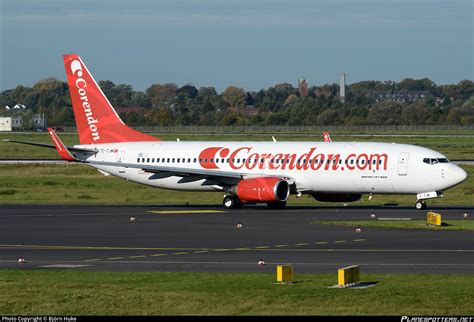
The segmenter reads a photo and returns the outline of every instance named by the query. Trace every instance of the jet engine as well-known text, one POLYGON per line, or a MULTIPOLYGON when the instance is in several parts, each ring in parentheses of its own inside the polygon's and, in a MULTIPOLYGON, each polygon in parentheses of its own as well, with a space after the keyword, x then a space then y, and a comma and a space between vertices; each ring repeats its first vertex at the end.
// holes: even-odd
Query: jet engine
POLYGON ((273 177, 259 177, 257 178, 245 179, 241 181, 236 185, 231 188, 232 194, 236 196, 240 201, 245 202, 286 202, 290 193, 290 187, 288 182, 279 178, 273 177))

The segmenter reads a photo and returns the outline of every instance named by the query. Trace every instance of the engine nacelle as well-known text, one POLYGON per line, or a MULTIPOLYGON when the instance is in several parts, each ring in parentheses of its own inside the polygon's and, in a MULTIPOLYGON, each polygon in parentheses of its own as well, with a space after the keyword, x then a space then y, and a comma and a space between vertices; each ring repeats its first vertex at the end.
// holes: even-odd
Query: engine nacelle
POLYGON ((231 188, 231 192, 239 198, 243 202, 284 202, 287 200, 290 193, 290 187, 287 181, 273 177, 257 177, 259 178, 245 179, 235 186, 231 188))
POLYGON ((318 201, 323 202, 352 202, 360 200, 362 196, 361 194, 338 193, 337 193, 315 193, 311 195, 318 201))

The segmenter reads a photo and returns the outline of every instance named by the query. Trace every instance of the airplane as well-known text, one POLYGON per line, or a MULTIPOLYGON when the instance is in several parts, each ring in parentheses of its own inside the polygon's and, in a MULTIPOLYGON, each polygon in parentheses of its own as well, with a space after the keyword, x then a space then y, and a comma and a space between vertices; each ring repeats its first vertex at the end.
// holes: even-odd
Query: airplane
POLYGON ((427 148, 413 145, 389 143, 357 142, 313 142, 281 142, 273 138, 273 142, 245 142, 163 141, 155 137, 135 130, 125 125, 104 94, 78 54, 68 54, 63 57, 80 143, 67 148, 52 129, 48 129, 54 145, 12 140, 8 141, 57 149, 62 159, 72 162, 80 162, 93 167, 103 173, 141 184, 165 189, 195 191, 212 191, 224 193, 223 206, 228 209, 239 208, 248 203, 266 203, 270 209, 284 208, 290 195, 308 194, 323 202, 349 202, 359 200, 363 194, 409 194, 416 195, 415 209, 426 209, 426 200, 443 196, 444 191, 464 181, 467 177, 466 172, 448 160, 443 154, 427 148))

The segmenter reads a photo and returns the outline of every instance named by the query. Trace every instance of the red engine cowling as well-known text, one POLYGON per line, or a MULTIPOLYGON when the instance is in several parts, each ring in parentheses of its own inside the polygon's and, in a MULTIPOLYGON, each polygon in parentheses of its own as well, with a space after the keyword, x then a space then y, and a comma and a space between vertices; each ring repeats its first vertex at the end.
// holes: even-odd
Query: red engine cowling
POLYGON ((231 192, 239 198, 243 202, 273 202, 278 201, 283 202, 287 200, 290 192, 290 188, 288 182, 279 178, 271 177, 258 177, 260 178, 245 179, 239 182, 236 186, 232 187, 231 192))
POLYGON ((360 194, 338 193, 315 193, 311 195, 318 201, 323 202, 352 202, 360 200, 362 195, 360 194))

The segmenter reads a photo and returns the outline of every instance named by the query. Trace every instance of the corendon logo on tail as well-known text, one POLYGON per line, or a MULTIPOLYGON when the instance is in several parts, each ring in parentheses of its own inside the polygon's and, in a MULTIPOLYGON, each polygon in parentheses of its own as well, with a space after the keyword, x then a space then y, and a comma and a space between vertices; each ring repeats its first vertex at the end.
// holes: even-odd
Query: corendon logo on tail
POLYGON ((253 147, 241 147, 232 151, 228 148, 222 147, 210 147, 203 150, 199 155, 199 162, 202 167, 206 169, 221 169, 220 164, 228 164, 231 169, 238 170, 244 169, 249 170, 257 169, 284 170, 327 170, 347 170, 351 171, 358 170, 387 170, 388 155, 384 153, 381 154, 377 153, 370 154, 366 153, 356 154, 352 153, 343 159, 339 153, 333 154, 329 154, 317 153, 316 147, 311 148, 305 153, 300 154, 280 153, 258 153, 252 152, 253 147))
POLYGON ((82 102, 82 106, 84 110, 86 119, 94 141, 100 140, 100 135, 98 131, 97 123, 99 123, 98 119, 94 118, 89 101, 87 94, 87 83, 83 77, 83 70, 80 61, 76 60, 73 60, 70 65, 73 76, 77 77, 75 83, 80 99, 82 102))

